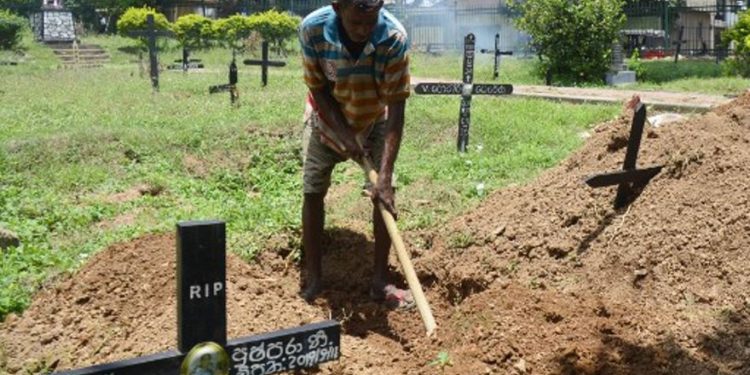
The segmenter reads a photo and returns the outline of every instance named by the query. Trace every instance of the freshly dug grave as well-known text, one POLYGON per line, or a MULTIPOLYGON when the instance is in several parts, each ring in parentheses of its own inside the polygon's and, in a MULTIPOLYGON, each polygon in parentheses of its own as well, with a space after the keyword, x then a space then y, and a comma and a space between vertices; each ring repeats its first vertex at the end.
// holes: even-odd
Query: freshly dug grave
MULTIPOLYGON (((598 126, 583 148, 533 182, 499 191, 470 213, 433 232, 412 232, 404 234, 439 325, 437 337, 426 338, 417 311, 390 311, 368 300, 366 289, 371 267, 372 243, 365 226, 356 223, 327 231, 325 265, 328 290, 310 306, 297 297, 299 271, 282 253, 267 251, 250 265, 233 256, 228 256, 228 317, 230 338, 332 318, 343 322, 342 359, 312 372, 343 374, 750 374, 750 115, 750 93, 710 113, 645 131, 638 166, 661 164, 665 166, 628 208, 613 210, 614 188, 592 189, 581 183, 584 175, 620 169, 630 126, 629 116, 598 126)), ((24 315, 7 317, 0 332, 0 372, 25 373, 45 368, 66 369, 173 349, 176 343, 174 268, 175 246, 173 234, 146 236, 102 251, 75 275, 41 291, 24 315)))

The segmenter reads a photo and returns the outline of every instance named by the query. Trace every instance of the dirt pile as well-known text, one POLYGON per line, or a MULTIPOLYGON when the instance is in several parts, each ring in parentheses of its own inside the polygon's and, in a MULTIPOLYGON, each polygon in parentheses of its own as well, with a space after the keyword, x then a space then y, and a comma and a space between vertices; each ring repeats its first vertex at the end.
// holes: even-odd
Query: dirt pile
MULTIPOLYGON (((228 260, 229 337, 237 337, 334 317, 343 324, 342 360, 322 367, 319 372, 343 374, 750 374, 750 158, 750 97, 749 93, 709 114, 645 131, 638 166, 661 164, 665 166, 630 206, 622 211, 611 208, 616 188, 590 189, 581 182, 585 175, 621 169, 631 119, 625 118, 598 126, 582 149, 528 185, 508 188, 488 197, 481 207, 433 233, 405 233, 440 327, 437 338, 426 338, 417 311, 393 312, 369 301, 366 292, 371 263, 372 242, 359 228, 331 229, 327 234, 325 265, 328 290, 311 306, 297 298, 298 269, 286 261, 285 254, 268 251, 250 265, 232 256, 228 260)), ((8 317, 0 332, 0 372, 23 373, 46 367, 61 369, 111 361, 173 348, 176 342, 174 280, 174 237, 161 234, 114 246, 97 255, 77 274, 40 293, 24 315, 8 317)))

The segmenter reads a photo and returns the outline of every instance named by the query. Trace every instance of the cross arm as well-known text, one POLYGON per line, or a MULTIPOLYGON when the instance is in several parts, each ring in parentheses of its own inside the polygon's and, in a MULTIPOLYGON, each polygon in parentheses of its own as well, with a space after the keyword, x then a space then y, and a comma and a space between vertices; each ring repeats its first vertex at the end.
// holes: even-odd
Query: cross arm
POLYGON ((130 359, 74 370, 55 372, 56 375, 140 375, 144 374, 157 375, 175 375, 175 369, 178 369, 185 355, 176 351, 168 351, 147 356, 130 359))
POLYGON ((282 67, 286 66, 286 62, 278 61, 267 61, 252 59, 246 59, 242 62, 246 65, 266 65, 274 67, 282 67))

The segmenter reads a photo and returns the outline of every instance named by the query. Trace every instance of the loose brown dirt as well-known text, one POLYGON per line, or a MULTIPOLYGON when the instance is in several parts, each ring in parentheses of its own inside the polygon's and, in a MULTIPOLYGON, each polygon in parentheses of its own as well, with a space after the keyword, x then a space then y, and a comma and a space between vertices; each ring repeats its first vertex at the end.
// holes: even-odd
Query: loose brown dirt
MULTIPOLYGON (((750 156, 750 93, 705 115, 645 131, 638 165, 664 164, 664 168, 626 210, 612 209, 615 188, 591 189, 581 181, 587 175, 621 168, 630 122, 629 116, 598 126, 583 148, 530 184, 504 189, 487 198, 479 208, 435 231, 404 233, 440 328, 435 338, 425 337, 418 311, 392 312, 367 300, 366 289, 371 268, 372 242, 361 225, 327 230, 325 266, 328 289, 312 306, 297 298, 299 272, 283 252, 266 251, 251 265, 229 255, 227 288, 230 338, 333 318, 343 323, 342 356, 338 362, 320 367, 319 373, 350 374, 733 374, 750 375, 750 156)), ((25 373, 47 368, 66 369, 173 349, 176 341, 175 314, 175 240, 171 234, 148 236, 103 250, 76 274, 40 292, 24 315, 7 317, 0 332, 0 372, 25 373)))

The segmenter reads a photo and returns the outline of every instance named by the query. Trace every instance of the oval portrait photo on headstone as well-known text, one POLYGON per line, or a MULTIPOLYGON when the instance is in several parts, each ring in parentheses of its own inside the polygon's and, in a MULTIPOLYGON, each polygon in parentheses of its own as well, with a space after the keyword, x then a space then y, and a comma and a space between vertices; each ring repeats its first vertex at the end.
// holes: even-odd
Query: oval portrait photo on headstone
POLYGON ((229 375, 229 357, 225 350, 218 344, 211 342, 205 342, 196 345, 186 356, 181 366, 180 375, 229 375))

